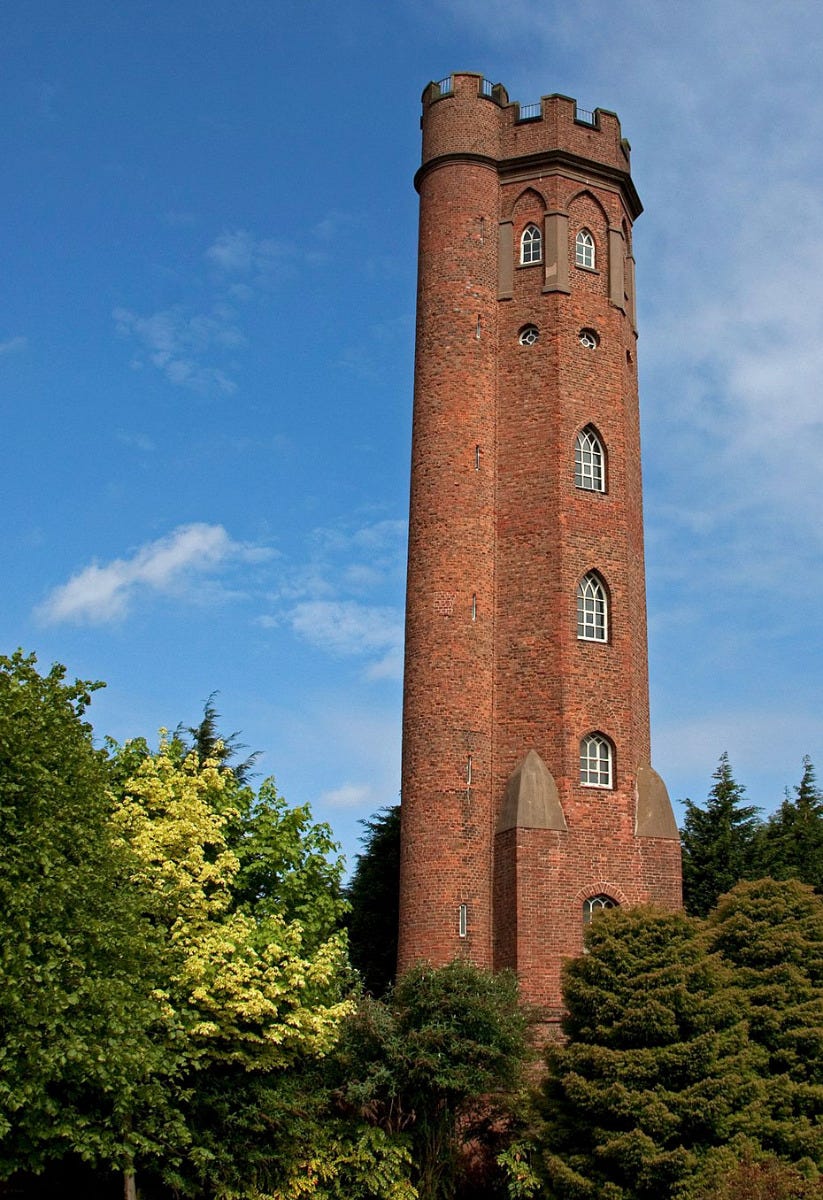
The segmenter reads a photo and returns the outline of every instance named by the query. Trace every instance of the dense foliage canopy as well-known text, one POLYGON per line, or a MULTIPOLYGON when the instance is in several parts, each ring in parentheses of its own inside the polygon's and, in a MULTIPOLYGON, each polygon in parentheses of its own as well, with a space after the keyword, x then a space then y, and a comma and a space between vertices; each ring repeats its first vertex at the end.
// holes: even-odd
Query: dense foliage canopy
POLYGON ((307 809, 289 810, 269 780, 256 795, 236 778, 222 752, 204 760, 178 736, 163 738, 156 752, 139 742, 97 751, 84 716, 94 684, 66 682, 62 667, 40 676, 33 657, 0 658, 0 984, 4 1002, 0 1010, 0 1179, 82 1161, 103 1171, 119 1171, 132 1195, 136 1172, 190 1195, 300 1197, 311 1179, 313 1196, 411 1200, 406 1146, 361 1121, 334 1116, 322 1068, 354 1003, 341 919, 340 859, 327 827, 313 824, 307 809))
POLYGON ((342 860, 329 828, 279 797, 273 779, 249 786, 253 755, 234 766, 238 737, 221 740, 211 699, 200 724, 163 735, 156 749, 139 740, 97 749, 85 714, 97 683, 67 681, 62 667, 40 674, 35 659, 19 653, 0 661, 0 1184, 87 1169, 133 1197, 138 1176, 147 1195, 258 1200, 427 1200, 482 1193, 467 1164, 482 1162, 489 1188, 489 1151, 499 1152, 512 1200, 791 1200, 821 1195, 823 1163, 823 898, 812 889, 823 881, 823 801, 808 759, 800 784, 768 821, 759 821, 723 756, 705 809, 689 803, 683 838, 688 915, 638 909, 603 912, 587 929, 587 954, 567 965, 565 1043, 552 1045, 533 1112, 522 1102, 527 1029, 513 976, 486 973, 461 960, 438 969, 420 964, 392 986, 398 878, 399 809, 387 808, 370 820, 349 893, 341 887, 342 860), (531 1134, 511 1142, 511 1132, 527 1123, 531 1134))
POLYGON ((459 959, 438 970, 422 963, 405 972, 383 1002, 364 997, 356 1014, 347 1021, 338 1055, 341 1100, 352 1111, 390 1133, 407 1131, 414 1153, 416 1183, 423 1200, 454 1196, 457 1183, 459 1150, 483 1129, 505 1123, 528 1057, 525 1016, 518 1003, 517 983, 512 973, 491 974, 459 959))
POLYGON ((719 1180, 773 1180, 775 1188, 801 1178, 801 1191, 775 1192, 775 1196, 817 1194, 823 1163, 823 972, 823 900, 806 885, 767 880, 741 884, 722 900, 707 922, 648 909, 602 913, 587 932, 587 954, 567 966, 565 991, 567 1043, 549 1049, 533 1144, 535 1152, 522 1196, 539 1193, 553 1200, 701 1200, 719 1189, 719 1180))

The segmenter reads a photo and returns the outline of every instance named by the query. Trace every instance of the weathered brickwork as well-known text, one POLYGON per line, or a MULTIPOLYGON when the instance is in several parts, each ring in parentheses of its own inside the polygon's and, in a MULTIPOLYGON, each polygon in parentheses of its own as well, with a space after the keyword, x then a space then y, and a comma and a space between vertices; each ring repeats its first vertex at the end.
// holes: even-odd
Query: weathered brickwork
POLYGON ((586 122, 577 121, 574 100, 544 96, 539 119, 523 121, 499 84, 493 90, 476 74, 457 74, 444 89, 430 84, 423 96, 423 164, 415 180, 420 194, 419 268, 404 700, 400 970, 421 957, 440 964, 462 954, 481 965, 516 968, 526 997, 557 1015, 562 962, 581 951, 585 899, 602 894, 615 903, 680 904, 680 845, 663 783, 649 768, 650 759, 640 450, 630 229, 641 208, 629 174, 628 150, 615 115, 599 110, 586 122), (608 637, 603 642, 577 639, 578 581, 594 569, 608 596, 608 637), (605 450, 605 491, 575 487, 575 440, 586 427, 594 428, 605 450), (613 745, 613 787, 584 786, 580 781, 580 739, 596 731, 613 745), (530 223, 543 234, 541 262, 520 265, 521 234, 530 223), (595 238, 594 268, 576 266, 575 239, 582 228, 595 238), (530 750, 539 754, 540 768, 525 784, 511 782, 530 750), (519 342, 526 325, 538 327, 534 345, 519 342), (579 341, 584 328, 598 335, 595 349, 579 341))

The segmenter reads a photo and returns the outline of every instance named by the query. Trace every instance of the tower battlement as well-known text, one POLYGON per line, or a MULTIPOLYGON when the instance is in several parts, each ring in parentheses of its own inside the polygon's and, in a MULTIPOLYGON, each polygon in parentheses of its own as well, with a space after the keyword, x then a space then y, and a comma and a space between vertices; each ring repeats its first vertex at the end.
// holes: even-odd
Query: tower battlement
POLYGON ((585 113, 569 96, 547 95, 534 107, 512 103, 505 88, 469 71, 429 84, 423 94, 423 159, 414 181, 421 198, 404 689, 399 969, 425 958, 439 965, 461 955, 482 966, 517 970, 525 997, 556 1017, 561 1006, 561 963, 582 950, 584 923, 605 907, 652 901, 675 909, 680 903, 680 840, 663 781, 651 767, 632 225, 642 208, 629 172, 628 148, 615 115, 601 108, 585 113))
POLYGON ((630 146, 624 137, 616 114, 606 109, 584 110, 573 98, 557 93, 542 96, 538 103, 524 105, 510 100, 505 85, 494 83, 475 72, 457 72, 439 81, 431 81, 422 93, 423 166, 443 156, 462 154, 487 155, 497 161, 563 153, 629 176, 630 146))

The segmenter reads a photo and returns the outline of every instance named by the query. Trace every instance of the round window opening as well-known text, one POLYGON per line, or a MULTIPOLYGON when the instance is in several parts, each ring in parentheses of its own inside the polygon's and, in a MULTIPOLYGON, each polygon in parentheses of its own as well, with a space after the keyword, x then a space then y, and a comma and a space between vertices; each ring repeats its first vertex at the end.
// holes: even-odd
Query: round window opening
POLYGON ((593 329, 585 328, 580 330, 578 337, 580 344, 586 348, 591 350, 596 349, 599 344, 599 336, 593 329))
POLYGON ((519 332, 519 344, 526 346, 531 346, 535 344, 539 337, 539 329, 534 325, 527 325, 519 332))

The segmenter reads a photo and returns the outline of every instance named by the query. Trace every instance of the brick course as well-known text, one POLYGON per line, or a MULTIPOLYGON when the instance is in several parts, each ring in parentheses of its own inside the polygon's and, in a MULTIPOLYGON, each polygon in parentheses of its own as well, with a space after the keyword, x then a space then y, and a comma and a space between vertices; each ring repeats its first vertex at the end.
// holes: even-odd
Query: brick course
POLYGON ((562 962, 582 949, 582 901, 603 891, 618 903, 680 904, 680 850, 670 810, 659 813, 664 836, 637 836, 637 768, 650 762, 641 477, 630 228, 641 207, 629 175, 628 150, 615 115, 597 110, 594 127, 576 122, 574 100, 544 96, 539 120, 517 124, 518 111, 498 84, 491 98, 480 94, 481 77, 459 73, 445 95, 433 84, 423 93, 423 164, 415 180, 420 194, 419 264, 407 603, 403 743, 400 970, 421 957, 440 964, 464 954, 480 965, 516 968, 526 998, 558 1014, 562 962), (507 782, 528 751, 535 750, 554 778, 568 829, 517 827, 496 832, 507 782), (568 287, 548 263, 519 266, 520 235, 529 222, 540 228, 556 215, 567 225, 568 287), (592 568, 601 575, 609 595, 609 640, 604 643, 577 640, 577 581, 592 568), (586 425, 594 425, 607 451, 607 491, 581 491, 574 484, 575 438, 586 425), (583 787, 579 781, 579 739, 593 730, 608 736, 614 747, 614 788, 583 787), (582 226, 594 235, 598 257, 593 271, 575 267, 574 238, 582 226), (539 327, 537 344, 520 346, 518 333, 526 323, 539 327), (601 342, 591 351, 578 341, 581 328, 595 329, 601 342), (468 907, 467 936, 459 937, 459 905, 468 907), (498 261, 499 243, 515 262, 498 261), (510 221, 509 243, 498 231, 510 221))

